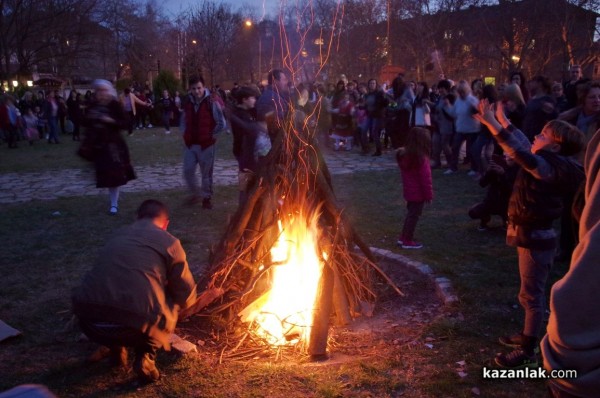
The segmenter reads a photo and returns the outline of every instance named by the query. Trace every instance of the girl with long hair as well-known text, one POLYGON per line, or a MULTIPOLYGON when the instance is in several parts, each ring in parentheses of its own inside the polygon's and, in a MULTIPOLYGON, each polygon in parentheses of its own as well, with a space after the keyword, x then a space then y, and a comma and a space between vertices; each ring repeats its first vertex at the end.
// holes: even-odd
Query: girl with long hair
POLYGON ((398 245, 405 249, 420 249, 424 245, 414 240, 414 234, 418 220, 421 214, 425 203, 431 202, 433 198, 432 178, 430 166, 431 136, 428 129, 421 127, 413 127, 409 132, 406 146, 399 148, 396 154, 396 157, 400 170, 403 188, 403 195, 407 205, 407 210, 402 231, 398 241, 398 245))

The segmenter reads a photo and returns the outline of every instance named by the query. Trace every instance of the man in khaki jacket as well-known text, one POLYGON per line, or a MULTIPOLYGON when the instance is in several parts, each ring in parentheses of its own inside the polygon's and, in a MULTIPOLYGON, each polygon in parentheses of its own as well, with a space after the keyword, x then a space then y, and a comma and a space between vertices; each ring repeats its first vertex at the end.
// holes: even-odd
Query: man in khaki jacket
POLYGON ((175 329, 179 310, 187 308, 196 301, 196 285, 188 265, 185 253, 179 240, 166 231, 169 221, 168 210, 164 204, 155 200, 145 200, 138 209, 138 219, 132 224, 116 232, 99 254, 98 259, 93 267, 84 277, 81 285, 73 293, 73 307, 83 332, 92 340, 104 346, 104 355, 97 352, 98 359, 110 355, 116 364, 126 365, 127 357, 126 347, 133 347, 136 355, 134 369, 142 382, 157 381, 160 375, 155 365, 156 351, 162 347, 169 351, 169 336, 175 329))

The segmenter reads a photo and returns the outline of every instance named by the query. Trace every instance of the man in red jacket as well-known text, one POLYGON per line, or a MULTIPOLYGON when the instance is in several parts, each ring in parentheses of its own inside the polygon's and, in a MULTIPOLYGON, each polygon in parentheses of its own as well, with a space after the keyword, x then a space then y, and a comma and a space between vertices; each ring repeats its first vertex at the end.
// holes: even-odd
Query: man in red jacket
POLYGON ((213 191, 213 173, 215 153, 216 134, 225 128, 225 122, 222 111, 219 105, 211 99, 210 91, 204 85, 204 79, 200 76, 189 78, 189 94, 184 102, 180 125, 186 147, 183 162, 183 172, 185 180, 191 195, 187 200, 187 204, 195 204, 201 197, 203 209, 212 209, 211 199, 213 191), (196 177, 196 168, 199 164, 202 177, 202 184, 199 188, 196 177))

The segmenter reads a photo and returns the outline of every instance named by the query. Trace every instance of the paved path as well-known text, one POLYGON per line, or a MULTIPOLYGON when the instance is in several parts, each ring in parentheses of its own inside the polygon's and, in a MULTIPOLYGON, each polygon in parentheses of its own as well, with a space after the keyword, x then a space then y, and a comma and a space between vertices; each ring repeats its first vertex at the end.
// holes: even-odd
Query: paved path
MULTIPOLYGON (((24 202, 35 200, 51 200, 63 197, 106 194, 106 190, 96 188, 93 170, 89 169, 72 169, 46 172, 10 173, 0 175, 0 204, 24 202)), ((138 178, 122 187, 123 192, 133 192, 156 191, 185 187, 182 175, 182 165, 178 164, 174 166, 152 166, 134 167, 138 178)), ((393 169, 397 167, 392 151, 386 152, 382 157, 363 156, 353 152, 338 152, 326 151, 324 155, 328 166, 332 174, 346 174, 358 171, 373 171, 393 169)), ((215 163, 214 178, 214 185, 232 185, 237 184, 237 163, 232 160, 217 159, 215 163)))

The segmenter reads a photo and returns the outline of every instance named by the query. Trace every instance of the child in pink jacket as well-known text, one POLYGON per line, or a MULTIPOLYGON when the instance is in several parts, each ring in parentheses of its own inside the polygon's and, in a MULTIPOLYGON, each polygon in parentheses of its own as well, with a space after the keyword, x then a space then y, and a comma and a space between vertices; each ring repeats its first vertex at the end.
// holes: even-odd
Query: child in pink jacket
POLYGON ((403 196, 407 203, 407 211, 402 232, 398 241, 398 245, 405 249, 419 249, 423 247, 422 244, 414 240, 414 233, 420 215, 426 202, 431 202, 433 195, 432 180, 429 155, 431 148, 431 138, 429 130, 419 127, 413 127, 409 132, 405 146, 398 149, 396 156, 398 164, 400 169, 403 187, 403 196))

